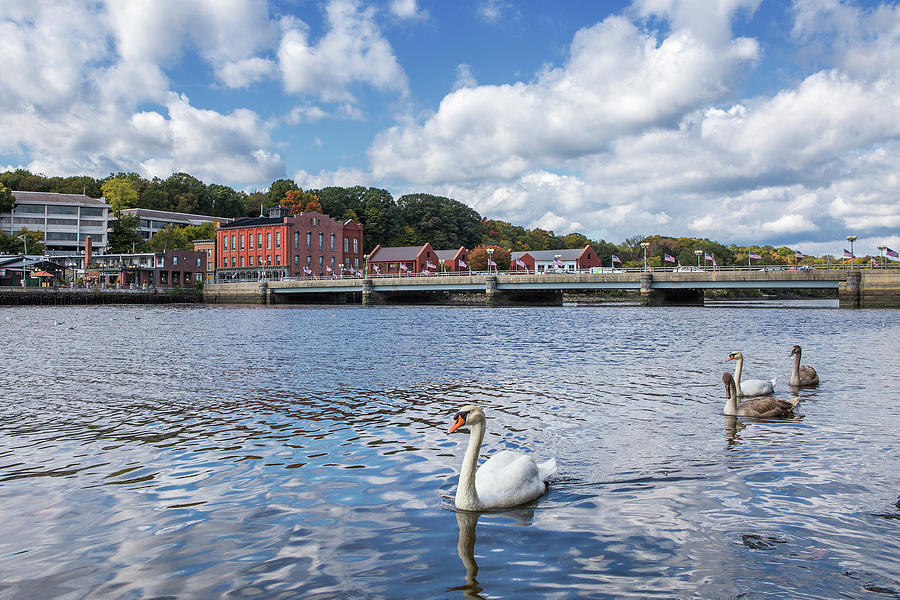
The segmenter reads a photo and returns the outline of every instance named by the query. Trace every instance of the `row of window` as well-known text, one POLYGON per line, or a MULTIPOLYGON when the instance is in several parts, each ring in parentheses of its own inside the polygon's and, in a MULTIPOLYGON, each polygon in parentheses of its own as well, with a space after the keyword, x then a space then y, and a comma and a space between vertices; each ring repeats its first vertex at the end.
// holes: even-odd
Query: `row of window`
MULTIPOLYGON (((202 273, 197 273, 185 272, 183 275, 183 280, 185 284, 190 283, 192 276, 196 282, 202 281, 202 273)), ((160 284, 168 284, 168 271, 159 271, 159 280, 160 284)), ((172 274, 172 285, 180 285, 180 272, 174 271, 172 274)))
MULTIPOLYGON (((256 258, 256 264, 254 264, 254 256, 246 257, 246 262, 244 256, 236 257, 231 257, 230 262, 228 257, 223 257, 223 268, 251 267, 258 266, 272 266, 273 257, 270 255, 263 256, 259 254, 256 258)), ((312 268, 313 264, 313 257, 307 254, 305 262, 306 267, 312 268)), ((318 265, 319 269, 325 268, 325 256, 318 256, 318 265)), ((300 255, 294 255, 294 267, 299 269, 301 260, 300 255)), ((330 256, 328 261, 331 268, 334 269, 336 265, 336 260, 334 256, 330 256)), ((281 266, 281 255, 275 255, 274 259, 276 266, 281 266)), ((351 267, 351 259, 346 257, 344 266, 348 269, 351 267)), ((354 267, 359 269, 359 257, 353 259, 354 267)))
MULTIPOLYGON (((238 250, 238 241, 240 244, 240 250, 245 250, 245 242, 247 242, 247 249, 254 250, 254 235, 250 234, 245 237, 245 234, 231 234, 229 247, 229 236, 223 236, 224 243, 223 252, 238 250)), ((318 233, 318 250, 324 250, 325 242, 324 233, 318 233)), ((312 250, 312 232, 306 232, 306 250, 312 250)), ((294 249, 300 249, 300 232, 294 231, 294 249)), ((275 249, 281 249, 281 232, 275 232, 275 249)), ((257 249, 263 249, 263 234, 259 232, 256 236, 257 240, 257 249)), ((266 233, 266 249, 272 249, 272 233, 266 233)), ((329 250, 335 250, 335 241, 336 237, 333 232, 330 236, 329 250)), ((359 253, 359 240, 355 238, 352 241, 353 253, 359 253)), ((344 252, 349 252, 351 242, 349 237, 344 237, 344 252)))
MULTIPOLYGON (((15 207, 15 214, 45 214, 64 215, 79 215, 79 207, 75 206, 40 205, 26 204, 17 204, 15 207)), ((83 217, 104 217, 104 209, 91 207, 80 207, 80 215, 83 217)))

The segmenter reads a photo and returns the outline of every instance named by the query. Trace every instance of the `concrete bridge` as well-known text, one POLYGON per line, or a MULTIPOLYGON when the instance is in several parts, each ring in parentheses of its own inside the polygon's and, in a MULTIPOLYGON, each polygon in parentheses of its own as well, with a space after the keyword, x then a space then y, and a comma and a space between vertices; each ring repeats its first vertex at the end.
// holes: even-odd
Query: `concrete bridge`
POLYGON ((708 289, 834 289, 839 291, 840 306, 848 308, 900 308, 900 269, 869 270, 824 269, 803 271, 735 269, 731 270, 681 272, 578 273, 437 275, 433 276, 324 279, 209 284, 204 289, 204 301, 216 303, 228 302, 274 304, 301 303, 350 304, 447 304, 457 295, 467 294, 477 302, 490 306, 513 305, 561 305, 564 291, 629 290, 639 292, 642 305, 703 305, 703 292, 708 289))

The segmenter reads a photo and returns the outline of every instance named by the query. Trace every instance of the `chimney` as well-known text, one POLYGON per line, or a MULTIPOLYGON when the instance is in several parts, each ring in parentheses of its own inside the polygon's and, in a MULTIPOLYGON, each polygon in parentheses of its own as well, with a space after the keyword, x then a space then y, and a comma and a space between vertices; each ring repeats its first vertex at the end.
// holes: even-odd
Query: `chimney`
POLYGON ((85 241, 85 259, 84 266, 86 270, 92 259, 92 240, 91 236, 86 236, 85 241))

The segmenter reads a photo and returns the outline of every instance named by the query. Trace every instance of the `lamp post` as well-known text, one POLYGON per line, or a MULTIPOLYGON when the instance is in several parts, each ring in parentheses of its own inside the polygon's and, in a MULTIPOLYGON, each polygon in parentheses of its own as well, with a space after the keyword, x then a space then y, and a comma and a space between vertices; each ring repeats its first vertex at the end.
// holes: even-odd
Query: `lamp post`
POLYGON ((853 260, 854 256, 853 243, 857 240, 857 236, 853 235, 849 235, 845 238, 849 241, 851 248, 850 247, 851 260, 851 264, 850 266, 852 270, 853 268, 853 260))
POLYGON ((369 278, 369 260, 370 254, 365 254, 363 257, 365 261, 365 278, 369 278))
POLYGON ((876 247, 880 250, 881 254, 881 266, 883 270, 885 267, 886 258, 885 257, 886 245, 883 244, 876 247))
POLYGON ((646 273, 647 269, 647 250, 650 244, 647 242, 643 242, 639 245, 641 246, 643 250, 644 266, 644 270, 646 273))
POLYGON ((491 274, 491 270, 492 256, 494 252, 494 248, 487 248, 486 251, 488 258, 488 273, 491 274))
POLYGON ((22 275, 22 284, 23 290, 26 286, 26 278, 27 274, 26 270, 27 248, 27 237, 25 234, 16 237, 23 241, 24 247, 22 275))
POLYGON ((700 250, 695 250, 694 253, 697 257, 697 264, 698 270, 700 267, 700 258, 704 251, 700 250))

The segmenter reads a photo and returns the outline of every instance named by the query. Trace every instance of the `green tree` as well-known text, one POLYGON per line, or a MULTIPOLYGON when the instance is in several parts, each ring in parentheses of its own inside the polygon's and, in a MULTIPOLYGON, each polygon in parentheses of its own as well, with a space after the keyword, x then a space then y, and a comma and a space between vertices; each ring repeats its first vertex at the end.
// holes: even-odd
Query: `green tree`
POLYGON ((280 179, 273 182, 265 196, 263 207, 265 209, 280 205, 284 200, 288 191, 300 189, 294 181, 289 179, 280 179))
POLYGON ((115 215, 119 216, 122 210, 137 206, 139 197, 131 181, 124 178, 114 178, 108 180, 102 184, 101 189, 103 195, 115 215))
POLYGON ((411 228, 415 233, 414 245, 429 243, 436 249, 455 249, 461 246, 472 247, 481 242, 481 217, 477 212, 460 202, 448 198, 426 194, 403 195, 397 202, 398 213, 405 227, 411 228))
POLYGON ((0 212, 12 212, 15 202, 15 198, 11 190, 1 183, 0 184, 0 212))
POLYGON ((192 240, 188 240, 183 228, 169 226, 155 233, 148 243, 150 250, 154 252, 161 252, 167 250, 188 250, 193 248, 192 240))
POLYGON ((138 230, 140 220, 137 215, 122 215, 120 214, 112 224, 108 236, 108 251, 115 253, 123 253, 135 251, 143 251, 146 244, 141 234, 138 230))
POLYGON ((0 254, 23 254, 25 251, 25 243, 18 237, 24 235, 27 240, 27 251, 29 256, 38 255, 43 254, 46 248, 42 242, 43 236, 42 232, 29 230, 26 228, 22 228, 10 236, 0 231, 0 254))
POLYGON ((212 203, 213 210, 212 215, 230 218, 237 218, 245 215, 247 208, 247 195, 242 192, 238 192, 227 186, 216 184, 210 184, 207 189, 208 195, 212 203))

